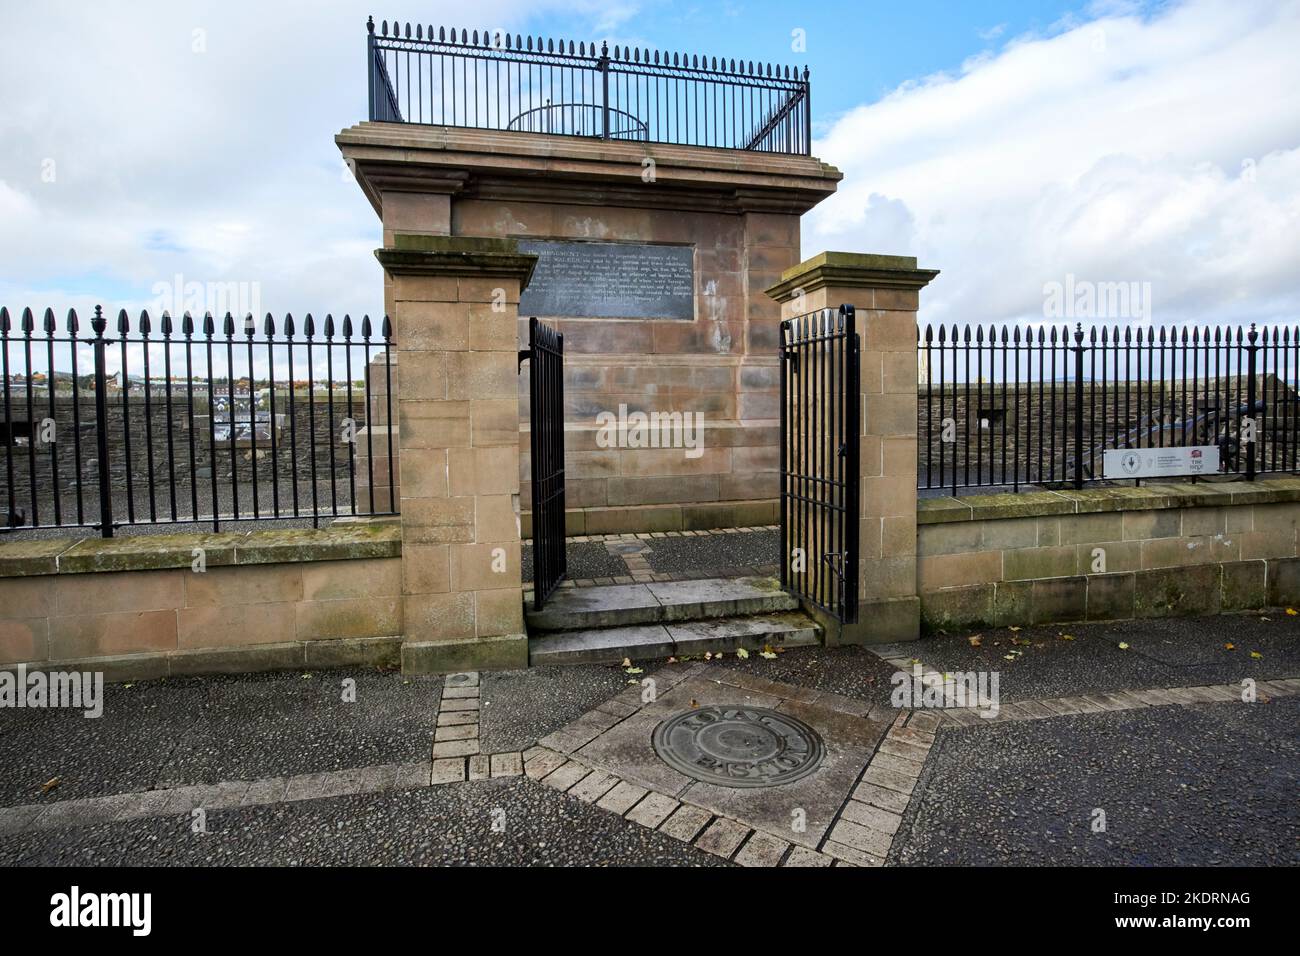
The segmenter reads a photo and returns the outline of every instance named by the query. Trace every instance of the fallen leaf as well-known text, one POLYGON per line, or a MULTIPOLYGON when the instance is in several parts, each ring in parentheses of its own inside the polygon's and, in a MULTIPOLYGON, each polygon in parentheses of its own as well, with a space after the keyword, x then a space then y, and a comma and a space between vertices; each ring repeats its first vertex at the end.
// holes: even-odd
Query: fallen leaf
POLYGON ((1288 616, 1297 616, 1300 612, 1298 612, 1294 609, 1289 607, 1285 609, 1288 616))
POLYGON ((704 661, 709 661, 713 659, 713 655, 712 652, 706 652, 704 656, 704 661))
POLYGON ((765 650, 760 653, 760 657, 771 660, 776 658, 777 654, 769 650, 765 650))
POLYGON ((625 657, 622 662, 621 666, 625 668, 631 666, 630 658, 625 657))
POLYGON ((1235 645, 1232 643, 1226 643, 1224 646, 1226 650, 1230 651, 1235 650, 1235 645))
POLYGON ((982 635, 976 635, 969 638, 970 646, 974 647, 978 647, 982 646, 982 635))
POLYGON ((634 667, 629 667, 625 669, 625 673, 630 675, 634 675, 643 673, 643 669, 634 667))
POLYGON ((1125 650, 1129 649, 1129 645, 1123 641, 1118 644, 1118 649, 1125 650))
POLYGON ((1262 653, 1255 651, 1251 651, 1249 656, 1253 659, 1262 659, 1263 657, 1262 653))
POLYGON ((47 793, 59 786, 61 782, 60 778, 55 777, 50 779, 46 783, 42 785, 41 790, 42 793, 47 793))
POLYGON ((1063 634, 1059 635, 1059 640, 1070 641, 1075 641, 1075 636, 1068 634, 1063 634))
POLYGON ((741 659, 748 659, 749 653, 746 649, 742 648, 738 648, 736 654, 741 659))
POLYGON ((1007 629, 1013 632, 1019 632, 1022 628, 1018 626, 1011 626, 1007 629))
POLYGON ((1010 661, 1014 661, 1017 659, 1016 655, 1008 654, 1009 655, 1004 655, 1004 659, 1010 661))

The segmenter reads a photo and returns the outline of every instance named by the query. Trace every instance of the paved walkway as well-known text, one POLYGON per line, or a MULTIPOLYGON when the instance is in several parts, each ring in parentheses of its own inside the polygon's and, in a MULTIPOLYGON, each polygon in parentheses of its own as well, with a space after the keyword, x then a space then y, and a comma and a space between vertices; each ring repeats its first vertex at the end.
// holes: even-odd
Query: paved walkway
POLYGON ((372 670, 257 675, 112 685, 98 721, 74 711, 0 710, 0 863, 666 865, 828 866, 954 863, 1289 864, 1300 862, 1300 738, 1300 622, 1280 611, 1273 615, 955 635, 873 652, 858 648, 790 650, 775 657, 679 662, 633 674, 620 668, 578 667, 420 679, 372 670), (740 791, 697 783, 656 762, 644 738, 666 715, 712 705, 770 708, 799 717, 826 741, 826 765, 797 784, 740 791), (956 707, 893 707, 894 676, 919 669, 923 683, 954 694, 959 670, 999 670, 998 715, 956 707))
MULTIPOLYGON (((779 532, 777 525, 755 528, 737 528, 702 531, 611 534, 570 537, 566 542, 568 577, 561 587, 590 587, 615 584, 728 577, 773 576, 778 572, 779 532)), ((523 549, 523 581, 532 582, 532 545, 526 542, 523 549)))

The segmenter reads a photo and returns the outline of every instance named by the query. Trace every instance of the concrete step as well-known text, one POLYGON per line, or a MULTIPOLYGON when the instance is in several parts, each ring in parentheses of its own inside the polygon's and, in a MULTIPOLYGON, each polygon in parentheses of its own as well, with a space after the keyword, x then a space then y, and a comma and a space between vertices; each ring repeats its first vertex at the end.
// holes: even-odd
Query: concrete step
POLYGON ((525 610, 529 631, 576 631, 602 628, 709 619, 792 610, 798 607, 797 601, 781 590, 775 578, 751 577, 731 579, 710 579, 557 589, 541 611, 525 610))
POLYGON ((742 647, 751 652, 759 651, 765 646, 801 646, 818 644, 821 629, 803 613, 784 612, 709 620, 633 625, 541 634, 530 639, 530 663, 534 665, 594 663, 617 663, 625 659, 640 661, 676 657, 700 656, 707 652, 732 652, 742 647))

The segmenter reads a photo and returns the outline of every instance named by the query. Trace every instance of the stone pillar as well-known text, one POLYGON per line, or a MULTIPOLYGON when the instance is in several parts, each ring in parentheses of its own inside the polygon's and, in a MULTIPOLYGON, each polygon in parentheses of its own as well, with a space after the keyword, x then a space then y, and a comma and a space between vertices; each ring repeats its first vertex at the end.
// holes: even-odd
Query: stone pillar
POLYGON ((916 556, 918 359, 916 318, 920 292, 939 272, 917 268, 916 258, 891 256, 825 252, 783 272, 781 281, 767 292, 782 304, 782 319, 844 304, 854 305, 861 344, 861 469, 859 623, 841 628, 827 627, 827 643, 883 643, 914 639, 920 635, 916 556))
POLYGON ((515 240, 398 234, 376 255, 385 270, 392 297, 394 335, 402 373, 396 386, 403 549, 403 671, 412 674, 527 666, 527 639, 523 622, 519 509, 519 423, 517 397, 518 298, 531 276, 536 256, 519 253, 515 240))

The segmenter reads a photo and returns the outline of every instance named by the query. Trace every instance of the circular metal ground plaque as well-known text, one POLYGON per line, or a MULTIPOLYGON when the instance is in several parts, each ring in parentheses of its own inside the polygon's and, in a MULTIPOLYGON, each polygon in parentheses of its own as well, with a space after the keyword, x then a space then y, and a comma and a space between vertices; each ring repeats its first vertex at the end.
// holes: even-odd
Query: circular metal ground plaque
POLYGON ((703 706, 672 716, 656 727, 651 741, 659 757, 675 769, 698 780, 726 787, 745 788, 779 786, 799 780, 816 770, 825 755, 824 743, 813 729, 798 719, 770 709, 740 706, 703 706))

